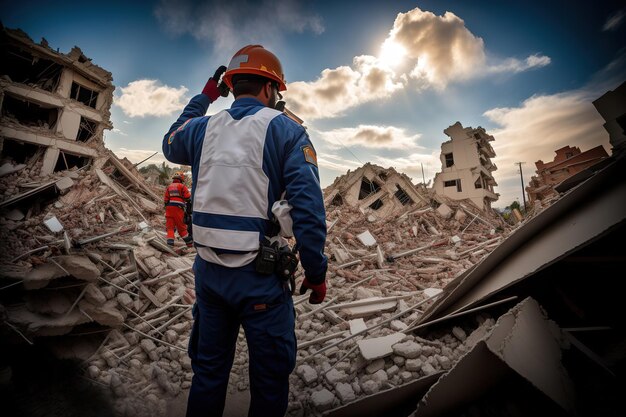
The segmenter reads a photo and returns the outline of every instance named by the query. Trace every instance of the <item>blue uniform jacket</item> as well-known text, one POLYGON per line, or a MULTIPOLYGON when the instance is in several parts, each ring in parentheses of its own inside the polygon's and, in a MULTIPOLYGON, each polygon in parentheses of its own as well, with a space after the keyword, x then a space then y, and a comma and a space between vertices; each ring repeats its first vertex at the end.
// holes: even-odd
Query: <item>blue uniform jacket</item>
MULTIPOLYGON (((290 213, 293 221, 293 231, 300 260, 307 278, 316 281, 324 277, 327 267, 327 257, 323 254, 326 235, 325 210, 314 148, 304 128, 283 114, 272 119, 267 128, 263 148, 262 169, 269 182, 267 200, 267 218, 272 219, 271 207, 286 190, 285 196, 292 208, 290 213)), ((195 195, 201 157, 207 129, 211 116, 205 116, 211 101, 207 96, 201 94, 192 98, 177 121, 171 126, 163 141, 163 152, 167 160, 177 164, 192 166, 192 196, 195 195)), ((241 98, 236 100, 227 111, 234 120, 240 120, 265 108, 261 102, 253 98, 241 98)), ((241 218, 216 212, 212 222, 216 219, 229 229, 246 228, 246 221, 238 222, 241 218)), ((194 226, 197 218, 202 222, 202 216, 196 216, 194 211, 194 226)))

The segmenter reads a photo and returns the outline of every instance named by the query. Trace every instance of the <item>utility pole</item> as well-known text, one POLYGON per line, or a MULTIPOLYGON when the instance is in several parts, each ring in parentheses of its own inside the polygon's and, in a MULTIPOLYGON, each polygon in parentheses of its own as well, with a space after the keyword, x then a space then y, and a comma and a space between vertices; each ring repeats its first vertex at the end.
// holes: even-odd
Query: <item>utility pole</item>
POLYGON ((519 166, 520 175, 521 181, 522 193, 524 205, 524 210, 526 210, 526 203, 524 185, 522 170, 522 166, 520 166, 526 162, 516 162, 515 164, 519 166))
POLYGON ((423 179, 423 183, 425 187, 426 186, 425 181, 424 171, 423 167, 423 163, 421 163, 421 167, 423 179))

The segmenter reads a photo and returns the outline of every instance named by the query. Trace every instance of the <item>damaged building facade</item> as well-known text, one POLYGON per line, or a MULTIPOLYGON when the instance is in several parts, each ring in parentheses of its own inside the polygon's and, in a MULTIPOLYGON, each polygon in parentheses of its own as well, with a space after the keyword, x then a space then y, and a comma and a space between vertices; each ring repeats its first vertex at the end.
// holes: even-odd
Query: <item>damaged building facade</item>
POLYGON ((497 169, 496 165, 490 160, 497 155, 489 142, 494 141, 493 136, 487 134, 484 128, 480 127, 475 129, 470 127, 464 128, 459 121, 444 130, 444 133, 452 139, 441 144, 441 153, 442 171, 436 174, 434 179, 433 188, 436 194, 445 196, 454 200, 469 199, 479 208, 485 211, 490 211, 492 202, 497 201, 499 194, 495 193, 493 187, 497 185, 492 173, 497 169))
POLYGON ((575 174, 593 165, 609 156, 601 144, 598 146, 583 152, 577 147, 566 146, 556 150, 556 155, 553 161, 545 163, 541 160, 535 162, 536 168, 536 172, 526 189, 529 199, 529 204, 535 204, 558 197, 558 193, 553 187, 575 174))
POLYGON ((2 171, 6 173, 26 167, 33 161, 37 161, 39 174, 46 175, 73 167, 81 167, 88 164, 100 152, 96 144, 101 144, 104 129, 112 129, 109 108, 112 102, 113 87, 111 73, 91 63, 78 47, 74 47, 67 55, 51 49, 43 38, 40 44, 34 43, 23 31, 1 28, 0 91, 0 148, 2 152, 2 171))
POLYGON ((365 165, 338 178, 328 187, 324 191, 325 204, 339 206, 345 204, 354 207, 359 207, 362 213, 371 215, 375 219, 385 219, 395 213, 402 213, 409 207, 417 208, 427 206, 429 201, 419 192, 409 177, 390 168, 386 169, 367 162, 365 165))

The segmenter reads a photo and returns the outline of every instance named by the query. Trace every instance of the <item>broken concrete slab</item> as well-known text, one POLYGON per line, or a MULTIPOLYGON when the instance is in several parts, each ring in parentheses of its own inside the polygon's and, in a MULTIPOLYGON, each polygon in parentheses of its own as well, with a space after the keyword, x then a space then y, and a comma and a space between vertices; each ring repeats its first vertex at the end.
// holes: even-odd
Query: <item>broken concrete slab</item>
POLYGON ((348 317, 353 318, 367 317, 378 313, 395 309, 397 305, 397 299, 387 300, 380 297, 371 297, 373 298, 364 299, 353 303, 349 303, 349 305, 340 307, 340 312, 348 317))
POLYGON ((358 340, 357 344, 364 359, 369 360, 373 360, 391 355, 393 352, 393 345, 403 340, 407 336, 402 333, 394 333, 389 335, 380 337, 358 340))
MULTIPOLYGON (((491 332, 465 355, 432 387, 419 403, 415 413, 415 417, 438 416, 460 410, 505 379, 512 372, 522 377, 544 395, 550 398, 569 414, 575 410, 575 399, 573 386, 561 363, 561 342, 560 330, 546 318, 538 303, 533 298, 527 298, 499 318, 491 332), (467 384, 468 377, 472 380, 472 384, 467 384)), ((525 397, 524 401, 532 400, 525 397)))
POLYGON ((55 184, 57 188, 61 193, 62 194, 68 190, 74 185, 74 181, 69 177, 64 176, 57 180, 55 184))

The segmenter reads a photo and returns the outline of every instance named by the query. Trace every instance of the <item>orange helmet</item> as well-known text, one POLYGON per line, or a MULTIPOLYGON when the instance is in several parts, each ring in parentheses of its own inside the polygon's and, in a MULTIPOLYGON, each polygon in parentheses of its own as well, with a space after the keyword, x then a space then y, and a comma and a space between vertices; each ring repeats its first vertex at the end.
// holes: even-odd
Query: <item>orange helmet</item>
POLYGON ((276 81, 279 85, 279 91, 287 90, 281 63, 275 55, 260 45, 248 45, 239 50, 232 58, 222 79, 231 90, 233 89, 232 78, 234 74, 255 74, 276 81))
POLYGON ((177 179, 184 183, 185 180, 185 175, 183 171, 178 171, 173 174, 172 179, 177 179))

